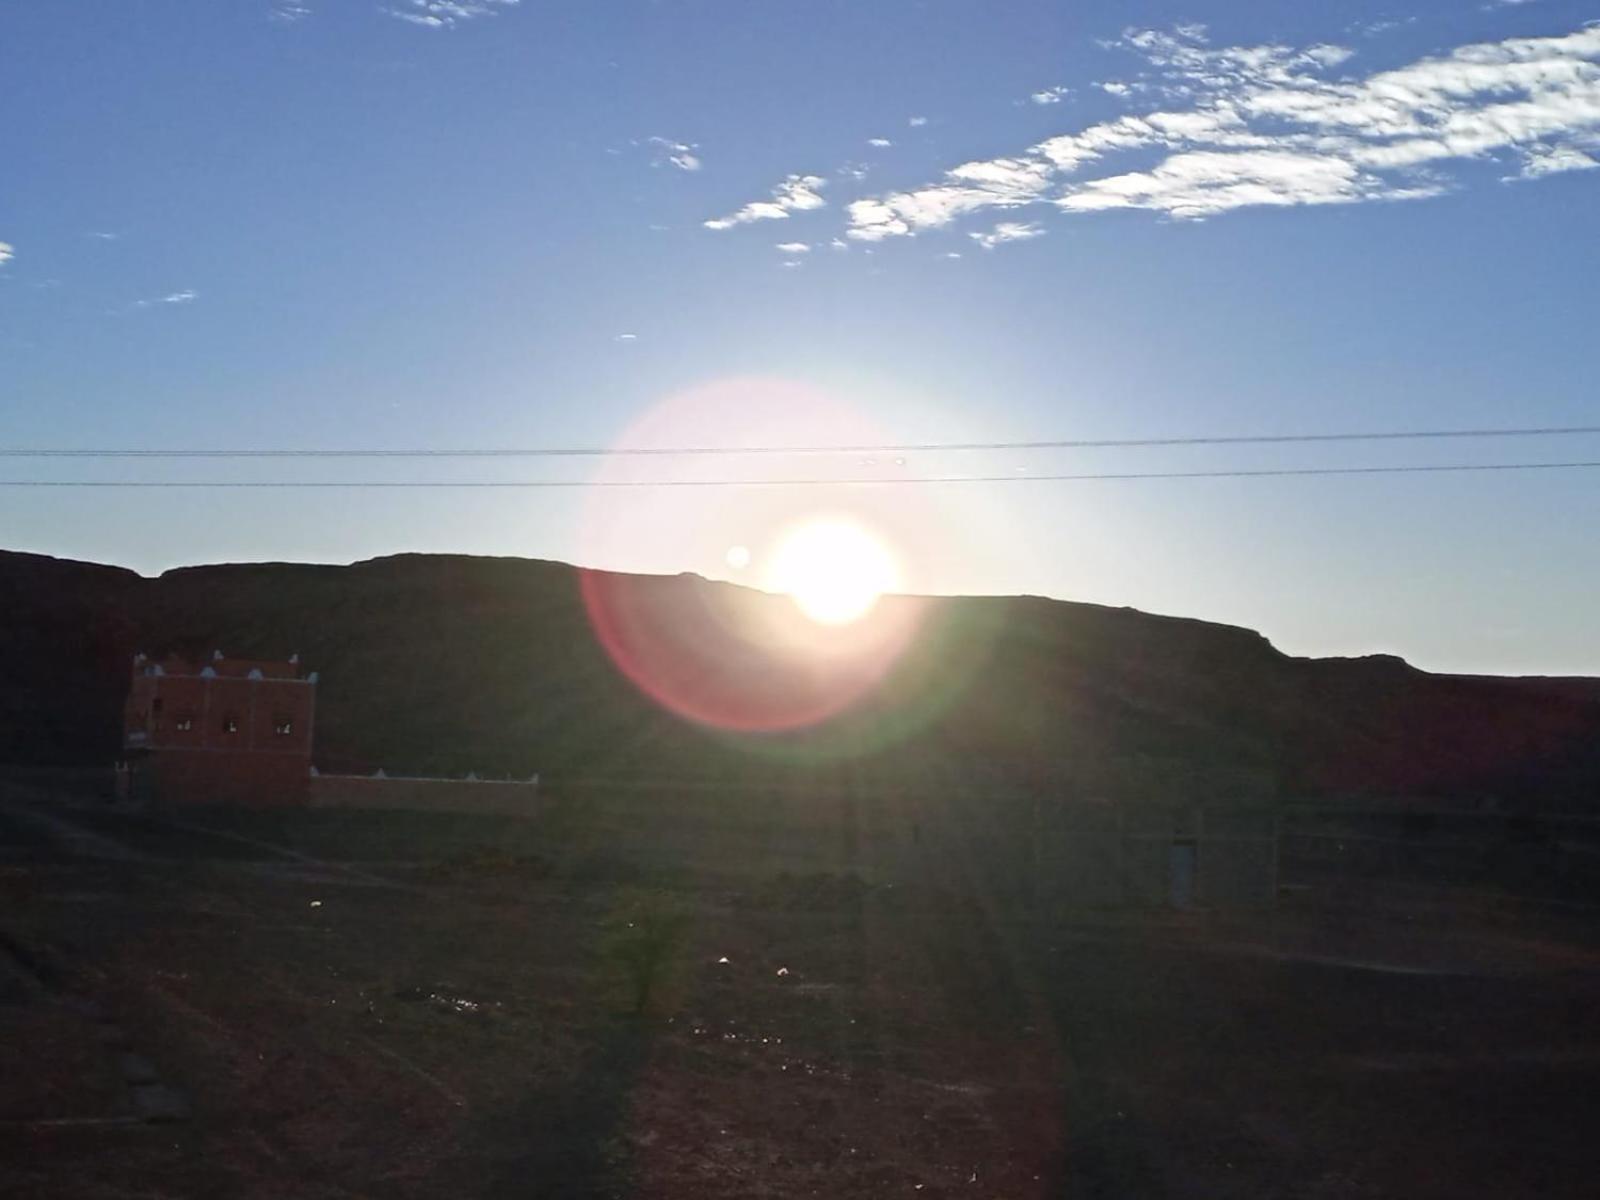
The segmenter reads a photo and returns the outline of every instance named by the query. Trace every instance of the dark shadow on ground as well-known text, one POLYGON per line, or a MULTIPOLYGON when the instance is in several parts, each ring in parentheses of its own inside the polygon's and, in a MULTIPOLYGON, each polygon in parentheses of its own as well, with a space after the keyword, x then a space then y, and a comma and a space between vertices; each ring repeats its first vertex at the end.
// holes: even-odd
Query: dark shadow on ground
POLYGON ((502 1152, 482 1194, 485 1200, 539 1200, 559 1198, 582 1200, 626 1196, 630 1189, 629 1149, 621 1134, 630 1094, 647 1058, 653 1033, 645 1020, 614 1016, 598 1023, 588 1033, 589 1048, 574 1075, 555 1079, 527 1094, 514 1110, 486 1120, 482 1132, 485 1143, 496 1147, 521 1146, 520 1151, 506 1158, 502 1152))

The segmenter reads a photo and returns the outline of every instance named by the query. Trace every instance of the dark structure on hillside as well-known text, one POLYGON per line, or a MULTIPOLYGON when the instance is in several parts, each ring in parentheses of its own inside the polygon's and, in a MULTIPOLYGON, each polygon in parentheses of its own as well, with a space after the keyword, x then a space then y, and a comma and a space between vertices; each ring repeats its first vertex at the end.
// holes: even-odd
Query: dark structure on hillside
POLYGON ((175 656, 157 662, 140 653, 134 660, 132 681, 124 711, 123 759, 118 766, 118 790, 130 798, 168 805, 206 804, 297 805, 306 803, 310 774, 317 673, 303 674, 297 656, 285 662, 226 659, 219 650, 203 666, 175 656))
POLYGON ((1278 817, 1273 809, 1247 806, 1167 806, 1147 804, 1068 804, 1042 809, 1034 841, 1035 869, 1041 901, 1067 907, 1168 906, 1179 909, 1198 907, 1264 907, 1274 905, 1278 890, 1278 817))

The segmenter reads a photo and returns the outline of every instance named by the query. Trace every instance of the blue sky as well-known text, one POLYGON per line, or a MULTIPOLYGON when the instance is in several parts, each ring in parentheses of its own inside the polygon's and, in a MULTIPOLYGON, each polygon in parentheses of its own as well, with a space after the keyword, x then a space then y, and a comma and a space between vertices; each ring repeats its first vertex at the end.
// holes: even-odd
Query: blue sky
MULTIPOLYGON (((1593 354, 1600 272, 1600 7, 1549 0, 1398 5, 688 2, 145 2, 11 5, 0 46, 0 440, 13 447, 449 448, 1155 437, 1600 423, 1593 354)), ((810 511, 850 511, 894 541, 914 590, 1055 595, 1252 625, 1294 654, 1396 652, 1435 670, 1599 674, 1600 471, 1534 473, 662 491, 139 491, 0 489, 0 545, 158 570, 186 562, 272 558, 337 562, 404 550, 498 553, 741 578, 723 555, 810 511)), ((906 462, 836 459, 372 462, 0 460, 5 479, 452 479, 1026 473, 1600 459, 1600 437, 1511 441, 906 455, 906 462)))

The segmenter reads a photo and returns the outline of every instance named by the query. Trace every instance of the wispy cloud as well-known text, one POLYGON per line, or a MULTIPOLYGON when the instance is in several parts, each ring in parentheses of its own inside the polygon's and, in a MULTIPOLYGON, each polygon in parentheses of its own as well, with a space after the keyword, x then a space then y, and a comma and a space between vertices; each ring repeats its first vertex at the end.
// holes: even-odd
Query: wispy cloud
POLYGON ((1066 214, 1139 208, 1195 220, 1245 207, 1318 205, 1421 198, 1446 191, 1453 181, 1439 172, 1449 164, 1515 154, 1527 178, 1584 167, 1600 141, 1600 24, 1563 35, 1474 44, 1361 77, 1340 73, 1354 52, 1330 44, 1211 47, 1202 26, 1182 26, 1172 31, 1128 30, 1114 45, 1146 59, 1158 94, 1185 99, 1181 107, 1119 117, 1045 140, 1010 155, 961 164, 926 186, 857 200, 847 205, 850 238, 869 242, 939 229, 966 215, 1050 203, 1066 214), (1103 169, 1131 151, 1147 158, 1152 151, 1166 156, 1122 173, 1103 169))
POLYGON ((1043 235, 1044 231, 1039 225, 1031 223, 1001 222, 988 232, 974 232, 969 235, 987 251, 1005 243, 1032 239, 1043 235))
POLYGON ((826 202, 819 191, 827 185, 824 178, 814 175, 791 174, 773 190, 770 199, 753 202, 725 217, 704 221, 704 227, 714 230, 724 230, 740 224, 763 220, 788 218, 791 212, 817 209, 825 206, 826 202))
POLYGON ((0 242, 0 265, 2 265, 15 257, 14 248, 11 244, 4 242, 0 242))
POLYGON ((1346 32, 1365 38, 1371 38, 1404 26, 1413 24, 1418 20, 1415 15, 1402 18, 1381 18, 1364 22, 1359 22, 1346 27, 1346 32))
POLYGON ((305 0, 275 0, 268 12, 268 19, 278 24, 295 24, 309 17, 313 10, 305 0))
POLYGON ((908 119, 908 126, 915 128, 926 126, 929 119, 925 116, 913 116, 908 119))
POLYGON ((97 231, 86 231, 85 236, 93 239, 105 241, 113 241, 118 239, 120 235, 116 232, 95 230, 97 231))
POLYGON ((1407 198, 1436 194, 1439 187, 1427 185, 1401 191, 1363 173, 1354 164, 1336 157, 1282 150, 1267 149, 1236 152, 1200 151, 1175 154, 1150 171, 1131 173, 1087 182, 1056 201, 1059 207, 1071 213, 1123 208, 1139 208, 1165 212, 1178 217, 1201 218, 1232 209, 1256 205, 1286 206, 1343 203, 1372 198, 1407 198))
POLYGON ((652 166, 670 165, 682 171, 692 172, 700 170, 703 164, 697 152, 699 148, 697 144, 684 143, 671 139, 655 136, 646 139, 646 143, 658 152, 652 162, 652 166))
POLYGON ((406 7, 381 9, 388 15, 417 26, 436 29, 447 29, 477 18, 493 15, 505 9, 517 6, 522 0, 402 0, 406 7))
POLYGON ((1600 161, 1588 153, 1570 145, 1536 146, 1525 152, 1520 173, 1521 178, 1534 179, 1553 174, 1600 167, 1600 161))
POLYGON ((1006 158, 967 163, 948 172, 943 183, 914 191, 854 201, 848 207, 851 228, 848 236, 870 242, 913 233, 921 229, 940 227, 961 216, 986 209, 1018 207, 1036 201, 1049 184, 1053 169, 1048 162, 1024 158, 1006 158))
POLYGON ((1043 106, 1057 104, 1070 95, 1072 89, 1062 86, 1056 86, 1036 91, 1029 96, 1032 103, 1043 106))
POLYGON ((811 249, 810 244, 804 242, 793 241, 776 244, 775 249, 786 254, 793 255, 809 253, 811 249))
POLYGON ((887 148, 891 147, 893 143, 890 139, 881 137, 868 138, 868 145, 875 148, 887 148))
POLYGON ((133 301, 133 307, 141 309, 148 308, 158 305, 186 305, 195 301, 198 297, 198 293, 192 289, 184 289, 158 297, 133 301))

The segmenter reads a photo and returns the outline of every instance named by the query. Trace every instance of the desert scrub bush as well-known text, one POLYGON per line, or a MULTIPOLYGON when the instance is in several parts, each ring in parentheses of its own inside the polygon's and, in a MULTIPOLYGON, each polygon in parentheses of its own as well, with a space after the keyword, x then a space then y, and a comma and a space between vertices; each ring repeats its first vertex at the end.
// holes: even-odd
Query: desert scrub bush
POLYGON ((682 969, 690 924, 690 913, 681 901, 665 892, 636 890, 623 893, 606 922, 600 944, 601 959, 620 982, 634 1015, 644 1015, 677 981, 682 969))

